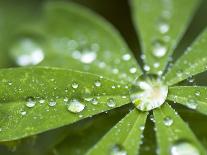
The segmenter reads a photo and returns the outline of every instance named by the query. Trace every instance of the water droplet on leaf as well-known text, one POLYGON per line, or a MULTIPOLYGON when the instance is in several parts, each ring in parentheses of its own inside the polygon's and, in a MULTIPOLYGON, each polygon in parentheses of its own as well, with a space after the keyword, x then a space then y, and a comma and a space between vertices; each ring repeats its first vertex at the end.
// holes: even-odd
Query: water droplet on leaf
POLYGON ((81 112, 85 109, 85 105, 83 104, 78 100, 76 99, 74 99, 70 101, 68 105, 68 110, 73 113, 77 113, 81 112))
POLYGON ((186 141, 179 141, 175 143, 174 144, 171 148, 170 153, 171 151, 171 155, 200 155, 200 153, 198 149, 192 144, 186 141))
POLYGON ((158 78, 158 77, 151 75, 147 76, 141 76, 137 79, 134 82, 132 87, 131 88, 130 93, 130 97, 132 102, 136 107, 138 109, 144 111, 149 111, 156 108, 161 106, 165 101, 168 93, 168 87, 162 83, 161 79, 158 78))
POLYGON ((169 117, 165 117, 163 121, 164 125, 167 126, 171 126, 173 123, 173 119, 169 117))

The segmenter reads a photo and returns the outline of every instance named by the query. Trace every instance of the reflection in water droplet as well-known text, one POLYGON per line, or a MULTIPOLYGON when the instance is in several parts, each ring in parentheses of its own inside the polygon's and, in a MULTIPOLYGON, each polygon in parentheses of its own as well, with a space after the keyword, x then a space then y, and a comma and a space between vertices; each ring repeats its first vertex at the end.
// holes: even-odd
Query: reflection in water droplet
POLYGON ((113 98, 109 98, 107 101, 107 103, 108 107, 112 108, 116 106, 116 103, 114 99, 113 98))
POLYGON ((73 113, 77 113, 81 112, 85 109, 85 105, 83 104, 78 100, 76 99, 74 99, 70 101, 68 105, 68 110, 73 113))
POLYGON ((191 100, 188 100, 187 105, 188 108, 196 110, 194 109, 197 109, 198 104, 196 103, 198 102, 193 99, 189 99, 191 100))
POLYGON ((74 83, 73 82, 71 86, 73 87, 71 88, 77 89, 79 86, 79 84, 75 82, 74 83))
POLYGON ((177 142, 172 146, 170 150, 171 154, 172 155, 200 155, 200 153, 198 149, 192 144, 186 141, 179 141, 177 142))
POLYGON ((165 101, 168 93, 168 87, 162 83, 161 79, 158 78, 158 77, 151 75, 147 76, 141 76, 137 79, 134 81, 133 86, 132 86, 130 91, 131 93, 130 97, 133 104, 140 110, 145 111, 149 111, 156 108, 161 106, 165 101))
POLYGON ((131 67, 129 70, 129 72, 133 74, 136 73, 137 69, 136 67, 131 67))
POLYGON ((96 82, 95 80, 95 85, 96 87, 100 87, 101 86, 101 82, 97 80, 96 82))
POLYGON ((21 66, 36 65, 43 61, 44 57, 44 53, 42 49, 39 45, 38 43, 31 39, 30 39, 26 38, 28 39, 23 39, 16 43, 11 49, 10 53, 11 55, 14 59, 17 65, 21 66))
POLYGON ((32 99, 31 97, 27 99, 26 106, 30 108, 34 107, 36 103, 33 98, 32 99))
POLYGON ((88 50, 84 51, 82 54, 81 52, 81 56, 80 61, 84 63, 89 64, 93 62, 96 58, 97 54, 96 56, 96 52, 92 51, 89 51, 88 50))
POLYGON ((173 123, 173 119, 169 117, 165 117, 163 121, 164 125, 167 126, 171 126, 173 123))
POLYGON ((160 20, 158 24, 160 33, 162 33, 163 34, 168 32, 170 28, 169 24, 165 21, 164 20, 160 20))
POLYGON ((113 146, 110 152, 110 155, 127 155, 127 151, 120 145, 117 144, 113 146))
POLYGON ((124 54, 122 57, 123 60, 126 61, 130 60, 131 59, 131 55, 129 54, 124 54))
POLYGON ((97 105, 99 103, 97 99, 93 98, 92 97, 91 102, 93 105, 97 105))
POLYGON ((22 116, 24 116, 28 113, 26 111, 22 111, 20 112, 22 116))
POLYGON ((152 49, 153 47, 152 53, 155 57, 160 58, 166 55, 167 51, 167 47, 165 45, 162 41, 157 40, 153 42, 153 46, 152 49))
POLYGON ((50 101, 49 103, 49 107, 50 106, 52 107, 56 105, 56 102, 54 101, 50 101))

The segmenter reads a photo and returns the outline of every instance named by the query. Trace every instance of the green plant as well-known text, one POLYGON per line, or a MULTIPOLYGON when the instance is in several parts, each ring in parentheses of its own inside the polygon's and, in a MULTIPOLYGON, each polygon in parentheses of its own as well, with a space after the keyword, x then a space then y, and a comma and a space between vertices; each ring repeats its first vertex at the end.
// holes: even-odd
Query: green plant
MULTIPOLYGON (((86 9, 72 3, 64 2, 44 2, 44 7, 34 12, 38 8, 39 2, 23 3, 14 7, 12 1, 0 1, 0 13, 3 17, 0 22, 0 67, 7 67, 17 65, 22 66, 18 68, 0 69, 0 139, 2 146, 0 150, 1 154, 44 154, 71 155, 80 154, 95 155, 99 154, 122 155, 131 155, 142 154, 146 139, 150 139, 153 135, 152 131, 146 130, 145 139, 142 137, 148 115, 157 127, 155 131, 158 147, 153 140, 150 149, 150 154, 154 154, 154 148, 158 148, 157 153, 161 155, 185 155, 205 155, 207 145, 198 140, 190 128, 181 118, 174 109, 183 109, 183 107, 176 107, 178 103, 203 114, 207 114, 206 86, 182 86, 186 83, 179 83, 187 79, 193 85, 194 76, 207 70, 207 30, 205 29, 181 57, 172 66, 171 56, 188 25, 190 20, 200 1, 196 0, 162 0, 158 2, 154 0, 132 0, 132 10, 135 26, 139 32, 143 53, 142 58, 144 63, 142 71, 135 58, 116 30, 104 20, 86 9), (7 151, 4 146, 9 147, 13 152, 7 151), (122 117, 121 121, 117 122, 122 117)), ((200 133, 205 135, 205 126, 200 133)), ((153 125, 147 122, 148 129, 153 125)))

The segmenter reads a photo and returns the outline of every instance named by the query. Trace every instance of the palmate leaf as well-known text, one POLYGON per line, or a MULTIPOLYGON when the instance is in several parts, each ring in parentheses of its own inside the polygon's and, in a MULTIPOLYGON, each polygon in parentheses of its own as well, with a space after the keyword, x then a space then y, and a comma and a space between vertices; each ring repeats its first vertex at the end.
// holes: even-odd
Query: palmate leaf
POLYGON ((141 113, 136 109, 134 109, 110 130, 102 139, 89 150, 86 154, 89 155, 94 155, 101 154, 99 155, 114 154, 119 154, 123 153, 131 155, 136 155, 138 154, 139 146, 142 140, 141 138, 145 123, 146 117, 147 117, 147 113, 141 113))
POLYGON ((179 116, 168 104, 164 104, 160 109, 154 110, 153 114, 154 114, 155 119, 157 140, 158 141, 159 149, 158 151, 160 155, 175 154, 183 154, 180 152, 188 150, 190 154, 196 154, 205 155, 206 153, 205 149, 203 147, 195 136, 191 130, 187 125, 179 116))
POLYGON ((150 73, 157 74, 161 74, 165 68, 173 51, 174 50, 186 29, 191 19, 194 12, 198 5, 199 0, 190 0, 192 1, 184 0, 176 0, 172 1, 166 0, 160 0, 156 1, 152 0, 132 0, 132 5, 134 22, 139 34, 142 48, 145 57, 144 61, 146 65, 144 69, 150 73))
POLYGON ((165 76, 165 80, 168 85, 172 85, 184 80, 188 78, 188 77, 192 77, 192 76, 205 71, 206 69, 207 71, 207 51, 206 53, 207 47, 207 29, 205 29, 201 34, 195 41, 192 46, 190 46, 181 58, 179 58, 172 68, 171 68, 165 76))
POLYGON ((21 69, 5 69, 0 70, 0 103, 1 118, 0 122, 1 130, 0 141, 14 140, 39 133, 75 122, 82 119, 125 104, 129 103, 129 101, 127 85, 120 84, 116 82, 108 80, 98 76, 86 73, 64 69, 36 68, 23 68, 21 69), (70 101, 74 101, 72 105, 70 101), (83 81, 84 78, 88 81, 83 81), (67 110, 69 106, 69 111, 67 110))
MULTIPOLYGON (((40 48, 44 51, 45 55, 45 60, 39 65, 46 66, 50 66, 68 68, 83 71, 89 72, 104 76, 113 79, 125 81, 130 81, 134 80, 137 76, 141 74, 141 71, 134 57, 131 53, 130 50, 120 35, 113 27, 100 17, 94 14, 90 11, 82 7, 72 3, 56 2, 47 2, 43 10, 43 15, 41 24, 37 28, 40 33, 38 37, 44 41, 40 41, 31 35, 26 39, 30 41, 39 44, 40 48)), ((22 32, 18 34, 17 38, 23 38, 25 34, 24 29, 22 29, 22 32)), ((21 44, 21 39, 16 46, 13 51, 18 51, 19 44, 21 44)), ((28 34, 28 30, 26 27, 25 30, 28 34)), ((23 50, 20 47, 19 50, 23 50)))
POLYGON ((188 107, 189 108, 197 111, 207 115, 207 100, 206 95, 207 91, 207 87, 193 86, 174 86, 169 89, 169 94, 167 99, 181 104, 188 107))

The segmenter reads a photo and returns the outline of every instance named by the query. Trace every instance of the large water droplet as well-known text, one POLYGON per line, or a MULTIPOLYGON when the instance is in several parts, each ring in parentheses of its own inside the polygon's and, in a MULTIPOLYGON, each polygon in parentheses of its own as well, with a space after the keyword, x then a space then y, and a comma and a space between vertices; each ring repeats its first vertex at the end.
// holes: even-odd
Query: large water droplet
POLYGON ((32 99, 31 97, 27 99, 26 106, 30 108, 34 107, 36 103, 33 98, 32 99))
POLYGON ((116 102, 113 98, 109 98, 107 101, 107 103, 108 107, 112 108, 116 106, 116 102))
POLYGON ((153 42, 152 53, 155 57, 160 58, 166 55, 167 51, 167 48, 163 42, 161 41, 156 40, 156 41, 153 42))
POLYGON ((138 109, 144 111, 149 111, 156 108, 161 106, 165 101, 168 93, 168 87, 162 83, 161 79, 158 78, 158 77, 151 75, 147 76, 141 76, 137 79, 134 82, 132 87, 130 91, 130 97, 132 102, 136 107, 138 109))
POLYGON ((23 39, 16 43, 11 49, 10 53, 11 55, 14 59, 17 65, 21 66, 36 65, 43 61, 44 57, 44 53, 42 49, 39 45, 38 43, 31 39, 30 39, 26 38, 28 39, 23 39))
POLYGON ((77 89, 79 86, 79 84, 75 82, 73 82, 71 86, 73 87, 71 88, 77 89))
POLYGON ((189 99, 187 102, 187 107, 194 110, 196 109, 198 105, 196 100, 193 99, 189 99))
POLYGON ((167 126, 171 126, 173 123, 173 119, 170 117, 165 117, 163 121, 164 125, 167 126))
POLYGON ((101 85, 101 83, 98 79, 96 82, 95 80, 95 85, 96 87, 100 87, 101 85))
POLYGON ((126 61, 130 60, 131 59, 131 55, 129 54, 124 54, 122 57, 123 60, 126 61))
POLYGON ((91 63, 95 60, 97 55, 96 52, 87 50, 85 51, 81 54, 81 56, 80 61, 84 63, 89 64, 91 63))
POLYGON ((50 106, 52 107, 56 105, 56 102, 54 101, 50 101, 49 103, 49 107, 50 106))
POLYGON ((127 151, 120 145, 116 144, 118 145, 114 145, 111 150, 110 153, 110 155, 127 155, 127 151))
POLYGON ((85 105, 83 104, 78 100, 76 99, 74 99, 70 101, 68 105, 68 110, 73 113, 77 113, 81 112, 85 109, 85 105))
POLYGON ((164 34, 168 32, 170 28, 169 24, 167 23, 168 22, 163 19, 161 19, 158 24, 159 28, 158 26, 159 30, 159 32, 163 34, 164 34))
POLYGON ((177 142, 172 146, 170 151, 171 153, 171 155, 200 155, 200 153, 198 149, 192 144, 186 141, 179 141, 177 142))

